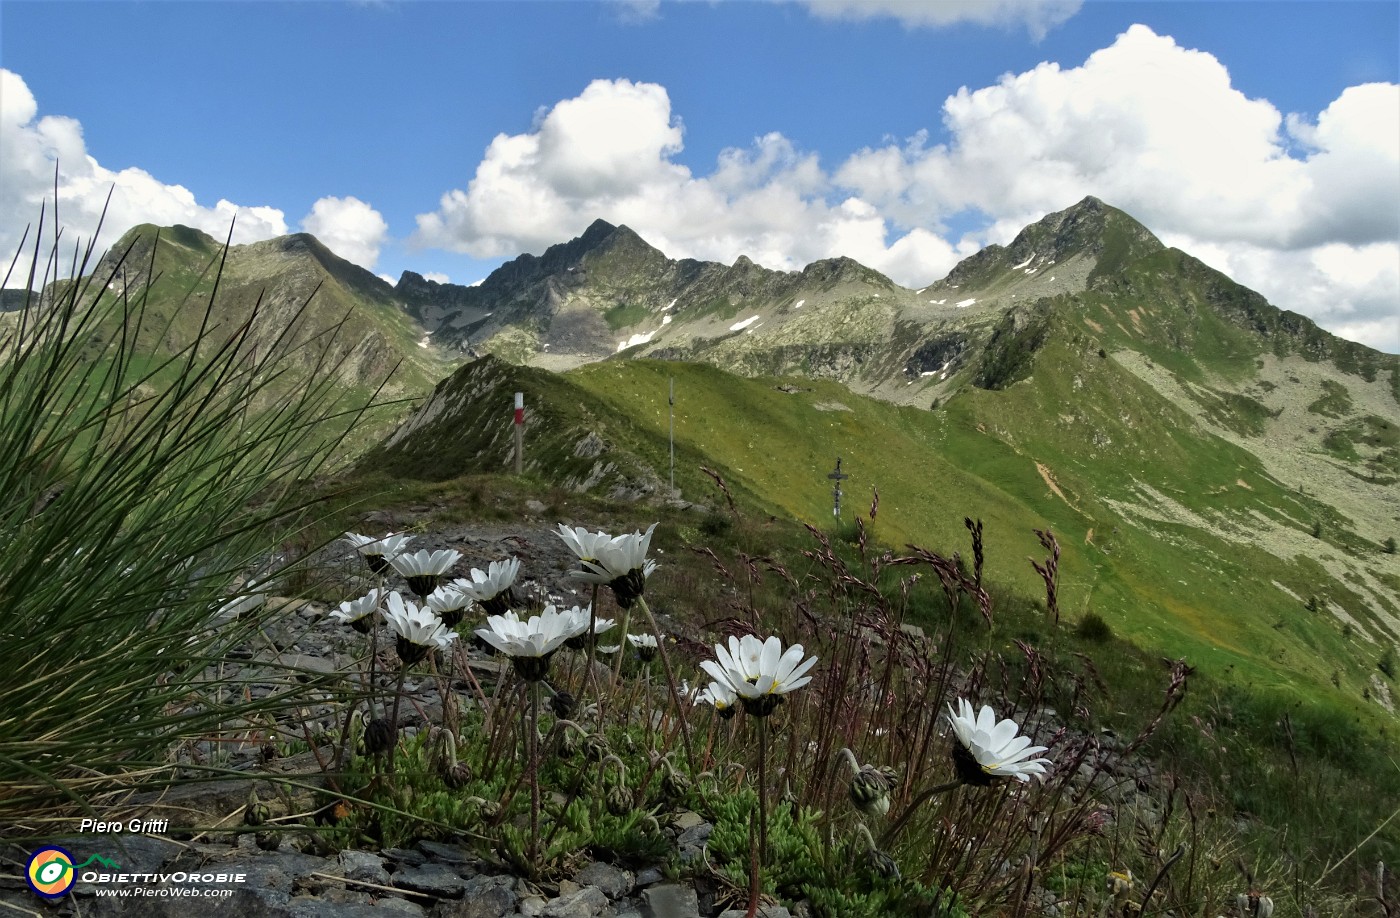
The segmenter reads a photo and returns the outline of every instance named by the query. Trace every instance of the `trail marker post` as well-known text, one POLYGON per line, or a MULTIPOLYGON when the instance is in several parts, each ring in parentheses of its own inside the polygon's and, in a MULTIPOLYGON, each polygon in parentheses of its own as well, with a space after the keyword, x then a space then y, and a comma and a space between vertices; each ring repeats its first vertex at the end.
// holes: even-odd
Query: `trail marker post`
POLYGON ((827 475, 828 479, 833 481, 833 516, 839 519, 841 515, 841 500, 842 494, 841 485, 841 481, 851 477, 841 471, 841 458, 837 456, 835 470, 831 473, 827 475))
POLYGON ((669 382, 669 393, 668 397, 669 409, 669 434, 670 456, 670 488, 673 494, 675 490, 674 479, 674 464, 675 460, 674 449, 674 406, 675 402, 674 387, 674 377, 670 377, 669 382))
POLYGON ((519 475, 523 473, 523 443, 524 403, 523 392, 516 392, 514 406, 514 474, 519 475))

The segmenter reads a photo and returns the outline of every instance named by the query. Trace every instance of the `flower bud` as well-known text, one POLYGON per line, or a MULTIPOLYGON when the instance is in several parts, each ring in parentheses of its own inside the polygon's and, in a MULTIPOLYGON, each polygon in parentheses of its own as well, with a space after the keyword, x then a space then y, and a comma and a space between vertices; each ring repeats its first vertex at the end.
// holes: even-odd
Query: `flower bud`
POLYGON ((584 742, 583 749, 586 758, 593 762, 600 762, 610 753, 605 740, 597 734, 590 734, 584 742))
POLYGON ((892 788, 894 775, 893 770, 887 766, 880 768, 870 765, 864 765, 852 779, 849 789, 850 798, 854 806, 867 816, 886 816, 890 807, 890 792, 892 788))
POLYGON ((366 754, 373 755, 381 755, 387 753, 392 747, 396 740, 396 731, 386 718, 375 718, 366 726, 363 741, 366 754))
POLYGON ((661 785, 662 794, 669 801, 677 801, 685 798, 692 788, 692 782, 687 775, 673 771, 668 766, 662 778, 661 785))
POLYGON ((576 711, 578 706, 577 700, 569 691, 559 691, 550 700, 551 709, 558 719, 570 719, 576 711))
POLYGON ((271 816, 269 807, 259 799, 254 789, 250 789, 244 811, 243 824, 252 827, 262 826, 271 816))
POLYGON ((866 852, 866 861, 872 873, 885 879, 897 881, 901 879, 901 874, 897 864, 890 856, 875 848, 868 848, 866 852))
POLYGON ((605 803, 609 812, 615 816, 622 817, 631 813, 634 808, 632 795, 622 785, 614 785, 608 789, 605 798, 605 803))
POLYGON ((473 774, 470 766, 463 762, 458 762, 444 767, 442 776, 445 784, 452 789, 460 789, 466 786, 472 780, 473 774))

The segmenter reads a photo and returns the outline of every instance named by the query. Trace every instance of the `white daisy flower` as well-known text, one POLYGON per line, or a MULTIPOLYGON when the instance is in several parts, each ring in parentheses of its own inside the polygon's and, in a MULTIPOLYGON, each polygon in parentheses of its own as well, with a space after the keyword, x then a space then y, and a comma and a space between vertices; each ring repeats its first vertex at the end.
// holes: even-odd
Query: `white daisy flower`
POLYGON ((483 606, 489 614, 502 615, 510 608, 510 589, 519 573, 520 563, 517 558, 512 557, 504 560, 491 562, 486 571, 476 568, 471 569, 469 578, 458 578, 453 581, 453 586, 473 601, 483 606))
POLYGON ((620 607, 628 609, 643 592, 646 578, 656 569, 656 563, 646 558, 652 536, 657 524, 653 523, 644 534, 639 531, 602 540, 603 533, 584 533, 592 539, 588 543, 574 531, 581 545, 575 551, 592 551, 593 557, 587 558, 580 555, 581 570, 570 572, 571 576, 586 582, 607 585, 612 589, 620 607))
POLYGON ((719 716, 726 719, 733 716, 735 712, 734 706, 737 700, 737 696, 733 689, 725 682, 711 681, 708 687, 701 691, 697 701, 712 704, 719 716))
POLYGON ((805 674, 818 662, 816 657, 803 659, 803 646, 795 643, 784 652, 780 638, 772 636, 762 641, 753 635, 746 635, 741 638, 730 636, 727 648, 719 643, 715 645, 717 661, 703 661, 701 665, 714 679, 729 686, 741 697, 755 698, 767 695, 779 695, 788 693, 804 686, 812 679, 805 674))
POLYGON ((586 645, 588 636, 590 619, 593 619, 593 631, 595 635, 603 633, 613 628, 617 623, 612 619, 593 618, 592 606, 580 607, 576 605, 572 609, 564 610, 564 614, 569 614, 575 617, 574 634, 566 640, 565 645, 572 650, 582 650, 586 645))
POLYGON ((648 662, 655 658, 658 644, 657 638, 650 634, 630 634, 626 635, 627 639, 636 650, 640 659, 644 662, 648 662))
POLYGON ((344 536, 359 553, 374 573, 381 574, 387 570, 392 559, 404 550, 414 537, 404 534, 390 534, 377 538, 347 531, 344 536))
POLYGON ((489 616, 486 628, 478 629, 475 633, 498 651, 511 657, 518 673, 528 681, 538 681, 547 673, 550 656, 569 638, 578 635, 580 627, 587 629, 586 618, 581 626, 573 610, 561 612, 552 605, 547 605, 541 613, 523 621, 513 613, 489 616))
POLYGON ((343 601, 339 604, 340 608, 329 613, 340 622, 350 626, 360 633, 368 633, 374 625, 374 616, 385 596, 385 591, 375 587, 363 596, 351 601, 343 601))
POLYGON ((411 590, 420 597, 425 597, 433 592, 442 576, 461 558, 461 553, 454 550, 441 550, 435 551, 422 550, 412 553, 401 553, 392 558, 390 562, 395 571, 406 579, 411 590))
POLYGON ((407 665, 421 661, 434 649, 445 649, 458 637, 457 633, 449 630, 432 610, 426 606, 420 607, 413 602, 406 600, 396 591, 388 593, 385 619, 397 639, 397 650, 402 662, 407 665))
POLYGON ((558 526, 558 534, 565 543, 581 561, 597 561, 600 548, 610 542, 612 538, 608 533, 599 531, 591 531, 583 527, 569 527, 561 522, 558 526))
POLYGON ((958 698, 958 711, 948 706, 949 719, 958 741, 953 748, 954 764, 960 779, 966 784, 987 785, 1006 777, 1013 777, 1023 782, 1029 782, 1031 776, 1042 777, 1050 760, 1044 758, 1030 759, 1033 755, 1048 750, 1046 746, 1032 746, 1029 736, 1018 735, 1021 727, 1009 718, 998 721, 990 706, 984 705, 974 717, 972 705, 964 699, 958 698))
POLYGON ((443 619, 444 624, 451 628, 458 624, 471 604, 471 599, 453 585, 444 585, 438 587, 426 597, 426 605, 443 619))

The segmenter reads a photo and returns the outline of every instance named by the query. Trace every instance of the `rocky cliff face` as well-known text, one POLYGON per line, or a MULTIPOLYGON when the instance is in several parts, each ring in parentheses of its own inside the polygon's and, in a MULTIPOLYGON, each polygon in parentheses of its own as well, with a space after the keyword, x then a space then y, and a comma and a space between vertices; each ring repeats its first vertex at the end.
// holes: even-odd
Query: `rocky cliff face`
POLYGON ((668 258, 629 229, 597 221, 579 238, 505 264, 475 289, 436 284, 406 273, 395 290, 443 345, 559 370, 620 354, 701 361, 751 374, 802 374, 836 379, 860 391, 903 403, 927 404, 950 393, 1010 312, 1021 315, 1029 303, 1079 293, 1121 276, 1123 267, 1166 250, 1152 234, 1125 214, 1092 197, 1027 227, 1009 246, 991 246, 961 263, 945 278, 919 290, 906 289, 847 257, 817 261, 799 272, 770 271, 741 256, 733 265, 668 258))

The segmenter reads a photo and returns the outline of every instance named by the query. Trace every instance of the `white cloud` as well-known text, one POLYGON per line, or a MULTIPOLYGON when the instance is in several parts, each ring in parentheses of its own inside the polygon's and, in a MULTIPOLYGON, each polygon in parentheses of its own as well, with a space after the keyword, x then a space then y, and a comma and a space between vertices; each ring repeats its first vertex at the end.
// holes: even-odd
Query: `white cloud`
POLYGON ((487 258, 535 252, 578 235, 597 217, 628 225, 671 257, 694 257, 732 263, 740 254, 773 268, 796 269, 820 258, 848 255, 882 271, 914 266, 945 273, 957 261, 953 248, 927 233, 887 245, 887 222, 859 198, 827 203, 831 183, 815 155, 801 151, 777 132, 755 139, 749 147, 723 150, 711 175, 699 178, 673 158, 682 148, 683 131, 664 88, 653 84, 598 80, 580 94, 540 114, 531 133, 495 137, 466 189, 444 193, 435 212, 419 215, 415 242, 487 258))
POLYGON ((731 262, 741 254, 769 267, 794 269, 820 258, 847 254, 912 287, 925 286, 983 243, 1009 241, 1023 226, 1092 194, 1125 210, 1166 239, 1265 294, 1275 305, 1310 315, 1330 330, 1394 351, 1393 320, 1400 289, 1395 253, 1400 241, 1400 87, 1390 83, 1350 87, 1315 117, 1282 114, 1269 100, 1249 98, 1233 86, 1228 70, 1209 53, 1187 49, 1143 26, 1134 26, 1077 67, 1046 63, 979 89, 963 88, 943 102, 944 143, 932 143, 929 132, 855 153, 832 169, 777 132, 722 152, 707 174, 678 163, 684 133, 664 86, 622 80, 593 82, 581 94, 540 112, 530 132, 495 137, 465 189, 448 191, 435 212, 419 215, 415 242, 489 258, 540 250, 578 235, 596 217, 627 224, 668 255, 731 262), (952 240, 948 226, 970 218, 983 227, 973 236, 952 240))
POLYGON ((660 0, 611 0, 611 6, 616 17, 621 22, 627 24, 639 24, 656 20, 660 18, 660 0))
POLYGON ((450 279, 448 275, 440 272, 425 272, 422 277, 426 280, 435 282, 441 284, 445 284, 450 283, 450 279))
POLYGON ((1049 30, 1063 23, 1077 13, 1082 4, 1081 0, 800 0, 812 13, 820 18, 842 20, 864 20, 889 17, 898 21, 907 28, 940 28, 966 22, 978 25, 1008 27, 1024 26, 1036 40, 1042 39, 1049 30))
POLYGON ((1183 48, 1143 26, 1134 26, 1078 67, 1066 69, 1049 62, 976 91, 963 88, 943 104, 949 143, 929 147, 926 135, 851 156, 833 178, 873 203, 899 227, 933 226, 962 211, 980 212, 989 220, 984 240, 1005 243, 1025 223, 1091 193, 1127 211, 1160 235, 1263 293, 1276 305, 1307 314, 1328 328, 1376 346, 1396 349, 1395 310, 1400 294, 1395 253, 1400 237, 1400 87, 1390 83, 1349 87, 1313 122, 1299 115, 1284 116, 1267 100, 1249 98, 1233 87, 1227 69, 1210 54, 1183 48))
POLYGON ((315 201, 311 210, 301 221, 301 229, 315 236, 336 254, 369 270, 373 270, 388 232, 388 225, 379 212, 368 204, 352 196, 343 198, 328 196, 315 201))
POLYGON ((20 75, 0 68, 0 252, 8 259, 15 252, 27 224, 36 223, 45 201, 51 214, 57 164, 59 215, 69 244, 80 234, 85 238, 95 230, 110 191, 111 200, 97 245, 100 251, 137 223, 191 225, 223 241, 234 222, 233 242, 242 244, 286 233, 284 214, 274 207, 243 207, 221 199, 212 207, 199 204, 188 188, 163 183, 142 169, 131 167, 114 172, 98 163, 87 151, 80 122, 57 114, 38 117, 39 105, 20 75))
POLYGON ((1400 242, 1378 242, 1357 246, 1333 242, 1302 250, 1269 249, 1248 244, 1220 244, 1203 242, 1175 234, 1162 234, 1163 242, 1188 252, 1264 296, 1273 304, 1308 316, 1333 333, 1391 353, 1400 353, 1400 268, 1400 242))

